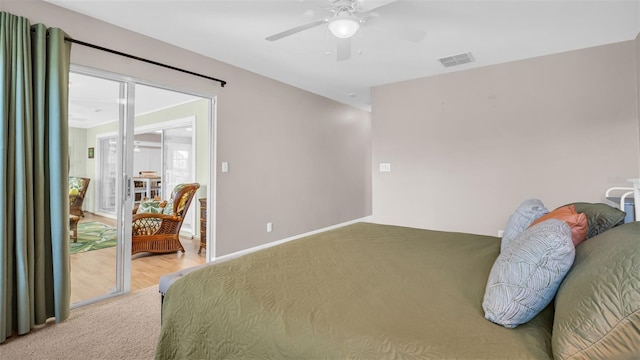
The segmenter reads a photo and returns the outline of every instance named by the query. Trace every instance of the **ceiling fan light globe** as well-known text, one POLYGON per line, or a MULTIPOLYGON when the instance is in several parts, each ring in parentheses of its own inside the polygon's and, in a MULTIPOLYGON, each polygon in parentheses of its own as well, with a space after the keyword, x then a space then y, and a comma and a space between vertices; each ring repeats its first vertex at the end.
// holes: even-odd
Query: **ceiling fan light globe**
POLYGON ((327 25, 332 34, 337 37, 343 39, 352 37, 360 28, 359 22, 351 18, 345 17, 341 18, 335 18, 327 25))

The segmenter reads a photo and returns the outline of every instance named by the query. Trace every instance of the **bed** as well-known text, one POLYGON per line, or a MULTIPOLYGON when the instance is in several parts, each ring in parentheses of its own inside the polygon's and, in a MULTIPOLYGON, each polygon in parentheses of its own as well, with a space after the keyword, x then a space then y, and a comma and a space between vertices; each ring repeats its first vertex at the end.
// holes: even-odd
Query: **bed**
MULTIPOLYGON (((168 288, 163 304, 163 320, 155 359, 533 359, 572 358, 589 358, 590 354, 581 350, 581 339, 573 339, 570 332, 561 339, 554 339, 554 307, 553 302, 531 321, 511 330, 485 320, 482 305, 487 278, 500 249, 500 239, 495 237, 366 223, 352 225, 293 241, 219 264, 204 267, 179 279, 168 288), (551 346, 563 342, 567 356, 551 346)), ((598 256, 630 256, 626 272, 640 270, 640 222, 620 226, 586 242, 576 254, 576 263, 594 261, 598 256), (612 255, 609 236, 619 243, 636 247, 612 255)), ((623 345, 603 339, 612 331, 606 326, 616 327, 625 341, 639 339, 640 280, 635 274, 633 279, 603 280, 607 283, 625 282, 631 289, 624 301, 633 302, 621 313, 632 322, 623 327, 613 324, 606 325, 597 341, 605 345, 605 354, 629 354, 640 356, 638 345, 623 345)), ((566 314, 555 316, 564 320, 561 326, 571 327, 576 318, 570 311, 584 309, 556 301, 556 306, 567 307, 566 314)), ((582 281, 598 287, 591 274, 583 281, 579 273, 576 287, 583 289, 582 281)), ((575 290, 560 290, 568 299, 577 296, 575 290)), ((582 319, 590 323, 585 331, 598 322, 583 314, 582 319)), ((602 264, 589 266, 602 274, 602 264)))

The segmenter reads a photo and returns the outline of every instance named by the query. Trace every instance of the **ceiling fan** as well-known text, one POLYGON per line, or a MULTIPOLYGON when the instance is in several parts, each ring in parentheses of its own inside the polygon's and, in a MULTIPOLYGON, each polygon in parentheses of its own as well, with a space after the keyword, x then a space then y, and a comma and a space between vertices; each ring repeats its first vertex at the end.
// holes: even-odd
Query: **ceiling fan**
MULTIPOLYGON (((358 31, 370 18, 379 16, 382 10, 390 8, 399 1, 393 1, 387 4, 366 11, 362 11, 358 0, 329 0, 330 6, 327 10, 333 14, 332 16, 316 20, 306 24, 295 27, 267 37, 266 40, 271 41, 275 41, 300 32, 322 25, 327 24, 328 30, 338 39, 337 48, 337 61, 343 61, 348 60, 351 56, 351 39, 358 31)), ((425 34, 424 31, 414 29, 404 26, 401 32, 402 37, 408 40, 415 42, 421 41, 425 34)))

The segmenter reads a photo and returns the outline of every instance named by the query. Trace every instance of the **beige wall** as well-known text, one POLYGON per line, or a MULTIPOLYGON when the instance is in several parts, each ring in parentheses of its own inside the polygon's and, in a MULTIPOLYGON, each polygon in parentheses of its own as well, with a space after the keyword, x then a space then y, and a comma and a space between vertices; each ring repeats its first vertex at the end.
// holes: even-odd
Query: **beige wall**
POLYGON ((32 23, 40 22, 61 28, 74 38, 228 80, 225 89, 210 81, 79 46, 72 46, 72 63, 103 69, 146 80, 161 86, 217 98, 217 162, 229 161, 230 172, 219 175, 217 187, 217 256, 366 216, 371 213, 371 131, 370 114, 235 67, 57 7, 40 1, 12 1, 2 0, 2 10, 29 18, 32 23), (266 233, 267 221, 273 222, 273 233, 266 233))
POLYGON ((602 202, 606 188, 618 185, 630 186, 624 180, 639 175, 639 135, 637 76, 636 45, 634 40, 603 46, 376 87, 373 91, 373 221, 436 229, 496 235, 498 229, 503 229, 510 214, 519 203, 528 198, 540 198, 550 209, 574 201, 602 202), (392 172, 382 173, 376 169, 381 162, 392 163, 392 172))
MULTIPOLYGON (((86 177, 89 175, 86 170, 86 166, 88 154, 88 149, 86 139, 86 129, 76 128, 69 128, 69 176, 86 177)), ((89 209, 85 206, 83 206, 84 209, 89 209)))

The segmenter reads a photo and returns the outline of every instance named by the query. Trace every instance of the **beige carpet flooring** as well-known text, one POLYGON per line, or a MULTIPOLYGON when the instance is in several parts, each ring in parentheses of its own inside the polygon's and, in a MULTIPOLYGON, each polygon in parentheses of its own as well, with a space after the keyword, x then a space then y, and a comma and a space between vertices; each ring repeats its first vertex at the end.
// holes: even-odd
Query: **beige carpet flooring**
POLYGON ((0 359, 83 359, 153 359, 156 343, 160 330, 160 307, 161 301, 157 286, 153 286, 129 294, 72 310, 69 319, 59 324, 52 323, 22 336, 14 336, 0 346, 0 359))

